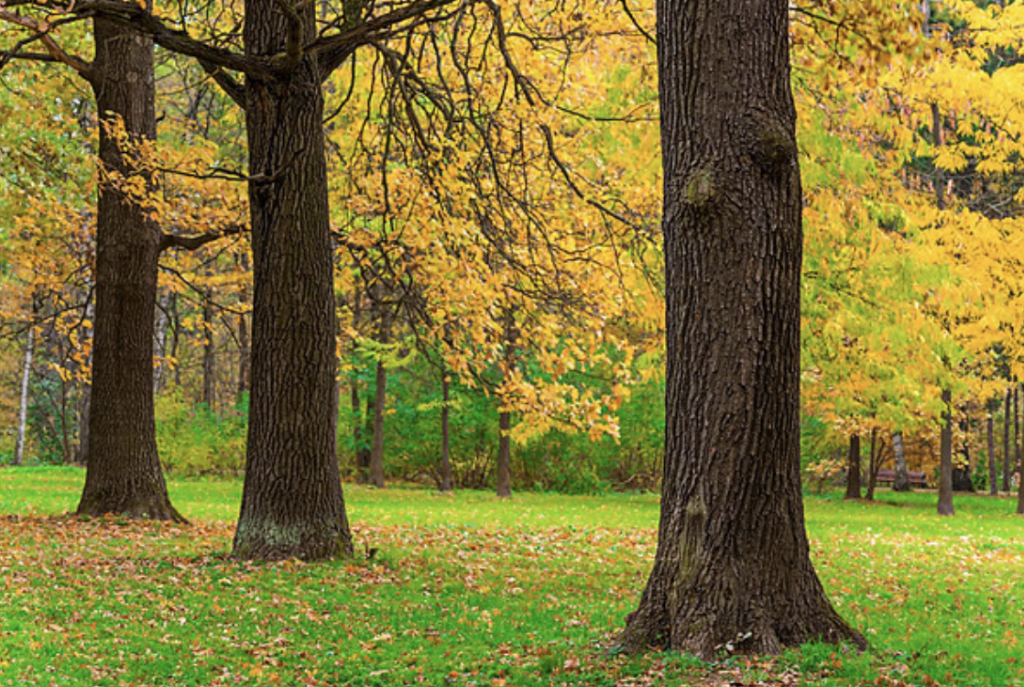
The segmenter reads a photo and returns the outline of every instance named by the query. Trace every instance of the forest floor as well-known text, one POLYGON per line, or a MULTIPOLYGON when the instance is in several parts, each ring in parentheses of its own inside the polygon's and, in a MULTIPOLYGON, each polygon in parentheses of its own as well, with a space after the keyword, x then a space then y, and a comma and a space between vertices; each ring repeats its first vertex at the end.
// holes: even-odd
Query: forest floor
POLYGON ((566 496, 522 493, 503 503, 483 492, 461 492, 447 498, 419 489, 372 489, 346 484, 346 499, 359 553, 356 559, 322 564, 236 562, 227 557, 241 493, 241 481, 170 481, 172 499, 193 525, 139 524, 115 518, 84 520, 64 515, 75 506, 85 473, 78 469, 12 468, 0 470, 0 685, 110 686, 307 685, 625 685, 947 685, 1024 686, 1024 519, 1013 515, 1014 500, 956 496, 957 516, 943 519, 934 514, 934 495, 879 493, 877 502, 845 503, 835 494, 807 497, 807 519, 816 566, 836 609, 870 639, 869 653, 815 644, 772 658, 726 657, 709 664, 673 652, 627 657, 608 651, 627 613, 634 608, 653 561, 658 510, 657 495, 566 496))

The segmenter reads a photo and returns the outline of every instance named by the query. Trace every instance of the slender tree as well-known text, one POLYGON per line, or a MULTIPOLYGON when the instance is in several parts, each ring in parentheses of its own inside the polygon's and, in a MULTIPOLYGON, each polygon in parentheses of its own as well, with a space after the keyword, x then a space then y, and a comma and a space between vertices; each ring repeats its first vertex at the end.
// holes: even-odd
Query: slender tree
POLYGON ((1002 490, 1006 492, 1010 491, 1010 439, 1011 417, 1011 390, 1007 389, 1004 406, 1003 429, 1003 459, 1002 490))
POLYGON ((799 470, 799 410, 801 194, 788 56, 788 4, 782 0, 751 0, 725 3, 708 0, 658 0, 657 34, 664 176, 663 227, 666 265, 667 375, 665 463, 656 561, 637 610, 628 617, 620 641, 627 651, 658 644, 710 657, 722 649, 775 654, 784 646, 812 640, 866 642, 833 611, 811 563, 804 521, 799 470))
POLYGON ((855 500, 861 498, 861 444, 859 434, 854 434, 850 436, 847 464, 846 491, 844 497, 845 500, 855 500))
POLYGON ((999 405, 997 401, 995 409, 990 402, 989 406, 990 410, 986 419, 986 428, 987 444, 989 463, 989 489, 990 495, 998 495, 998 486, 997 463, 995 453, 994 428, 994 414, 999 405))
POLYGON ((952 461, 952 429, 951 406, 951 393, 949 389, 942 389, 943 409, 940 439, 940 467, 937 511, 939 515, 954 515, 952 476, 953 472, 952 461))
POLYGON ((897 431, 892 433, 892 439, 894 459, 895 477, 892 489, 895 491, 910 491, 911 489, 906 462, 902 432, 897 431))

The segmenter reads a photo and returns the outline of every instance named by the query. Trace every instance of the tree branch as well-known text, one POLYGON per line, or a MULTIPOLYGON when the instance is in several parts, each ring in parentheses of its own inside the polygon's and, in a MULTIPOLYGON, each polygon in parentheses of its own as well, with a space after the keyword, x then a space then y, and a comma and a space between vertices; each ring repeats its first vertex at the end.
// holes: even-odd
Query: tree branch
MULTIPOLYGON (((454 3, 460 0, 414 0, 407 5, 379 17, 369 18, 351 28, 335 34, 321 37, 311 45, 310 49, 319 52, 322 79, 326 79, 339 66, 360 46, 389 37, 399 29, 398 25, 408 21, 414 25, 419 23, 411 20, 421 19, 421 23, 427 23, 434 20, 422 18, 427 13, 454 3)), ((411 28, 408 24, 399 28, 404 31, 411 28)))
POLYGON ((203 59, 197 59, 198 62, 203 69, 221 88, 230 99, 244 111, 246 108, 246 90, 245 85, 241 83, 221 67, 203 59))
POLYGON ((11 57, 18 56, 21 46, 39 40, 45 48, 49 56, 55 61, 63 63, 74 69, 86 79, 90 79, 91 69, 90 63, 64 51, 49 34, 52 25, 44 20, 39 20, 12 12, 4 8, 6 3, 0 0, 0 20, 37 32, 35 36, 20 42, 16 48, 8 53, 4 53, 7 59, 0 62, 1 67, 11 57))
POLYGON ((174 234, 162 233, 160 238, 159 249, 160 253, 169 248, 181 248, 187 250, 195 250, 209 243, 228 236, 241 234, 245 229, 240 225, 232 225, 220 231, 216 231, 194 236, 179 236, 174 234))
MULTIPOLYGON (((272 72, 275 63, 272 57, 249 56, 213 46, 191 37, 186 31, 172 28, 161 19, 137 4, 118 0, 80 0, 68 10, 80 17, 100 17, 129 26, 151 37, 160 46, 177 53, 189 56, 226 69, 244 73, 255 78, 267 78, 272 72)), ((20 0, 7 0, 14 3, 20 0)))

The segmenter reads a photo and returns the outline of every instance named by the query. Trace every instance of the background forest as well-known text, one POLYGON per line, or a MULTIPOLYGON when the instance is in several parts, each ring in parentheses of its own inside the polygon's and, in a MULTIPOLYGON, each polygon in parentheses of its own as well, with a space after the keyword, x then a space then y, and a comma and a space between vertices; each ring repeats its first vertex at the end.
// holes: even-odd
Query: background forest
MULTIPOLYGON (((339 361, 338 447, 344 476, 363 482, 415 481, 440 487, 501 488, 500 465, 508 465, 513 489, 575 493, 658 488, 664 435, 663 316, 659 137, 652 8, 648 3, 582 1, 507 5, 507 41, 493 39, 483 18, 466 15, 454 30, 412 32, 398 44, 360 51, 324 83, 339 361), (466 59, 443 61, 445 50, 466 59)), ((1024 373, 1021 309, 1024 94, 1021 59, 1024 6, 1014 2, 858 3, 814 1, 794 5, 791 37, 805 203, 802 387, 805 475, 819 485, 843 471, 855 436, 873 466, 891 467, 898 453, 932 485, 938 474, 944 413, 952 419, 947 451, 964 488, 1013 489, 1020 459, 1019 379, 1024 373)), ((17 54, 25 23, 0 4, 0 152, 0 459, 5 463, 79 463, 87 460, 97 183, 119 184, 171 237, 161 254, 158 302, 154 322, 157 435, 164 468, 180 475, 241 473, 245 459, 252 293, 246 180, 248 156, 242 113, 194 60, 156 50, 157 140, 138 146, 113 123, 107 132, 156 183, 137 187, 97 168, 99 113, 88 88, 73 70, 17 54)), ((204 6, 187 15, 193 32, 229 41, 238 17, 229 3, 218 14, 204 6)), ((81 24, 61 28, 62 49, 91 53, 91 35, 81 24)))

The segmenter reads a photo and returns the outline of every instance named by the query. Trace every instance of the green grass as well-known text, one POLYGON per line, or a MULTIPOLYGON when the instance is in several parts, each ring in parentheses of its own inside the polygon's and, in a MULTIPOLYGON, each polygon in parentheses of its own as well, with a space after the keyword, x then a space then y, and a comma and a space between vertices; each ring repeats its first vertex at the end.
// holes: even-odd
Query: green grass
POLYGON ((76 505, 84 474, 79 469, 0 469, 0 685, 476 685, 796 684, 837 685, 1024 685, 1024 520, 1012 515, 1012 500, 957 496, 957 517, 936 517, 933 494, 881 495, 879 503, 845 503, 831 495, 807 498, 807 519, 818 573, 839 611, 865 633, 873 647, 865 655, 829 646, 809 646, 772 659, 737 657, 706 665, 675 653, 623 658, 605 650, 642 589, 653 559, 658 509, 657 496, 572 497, 523 493, 504 503, 480 491, 441 497, 420 489, 373 490, 346 485, 346 500, 358 544, 380 549, 373 559, 310 565, 292 561, 274 564, 241 564, 226 558, 241 492, 240 481, 171 481, 173 503, 195 523, 190 527, 62 517, 76 505))

